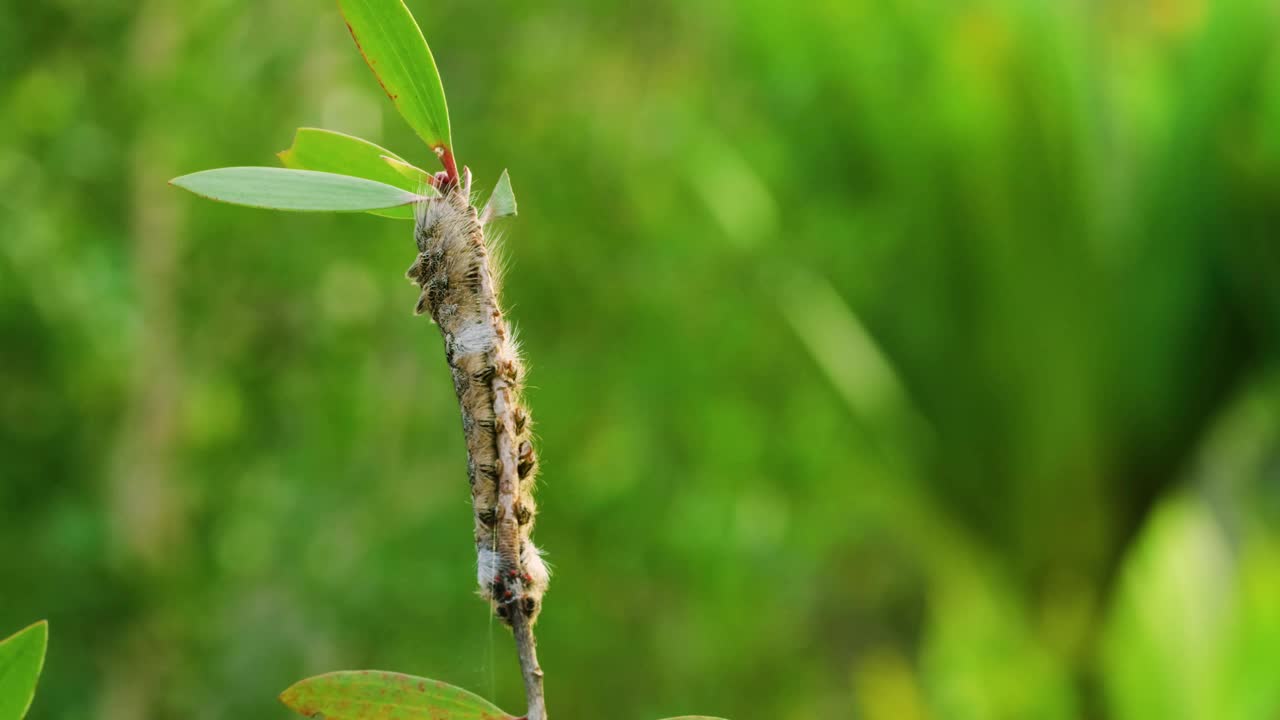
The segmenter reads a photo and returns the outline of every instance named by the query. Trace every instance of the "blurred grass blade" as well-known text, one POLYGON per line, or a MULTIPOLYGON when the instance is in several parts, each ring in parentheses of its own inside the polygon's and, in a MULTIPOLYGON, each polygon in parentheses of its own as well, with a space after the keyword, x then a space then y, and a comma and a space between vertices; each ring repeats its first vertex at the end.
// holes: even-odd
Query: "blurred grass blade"
MULTIPOLYGON (((1222 707, 1222 700, 1214 696, 1222 680, 1216 676, 1225 666, 1218 664, 1232 632, 1237 584, 1234 542, 1210 503, 1193 493, 1179 493, 1162 501, 1149 516, 1140 535, 1125 556, 1119 583, 1103 627, 1101 643, 1108 716, 1122 720, 1146 718, 1192 717, 1184 709, 1222 707)), ((1274 713, 1232 714, 1198 713, 1202 717, 1275 717, 1274 713)))
POLYGON ((172 184, 209 199, 252 207, 294 211, 320 211, 353 212, 395 207, 415 202, 422 197, 412 192, 372 180, 324 172, 262 167, 232 167, 204 171, 173 178, 172 184))
POLYGON ((511 186, 508 171, 504 169, 481 215, 485 222, 498 217, 513 216, 517 214, 517 204, 511 186))
POLYGON ((384 155, 380 159, 384 166, 390 169, 396 174, 400 175, 403 180, 407 180, 409 185, 416 187, 428 187, 433 191, 427 194, 435 195, 434 188, 431 184, 433 180, 432 174, 414 166, 392 155, 384 155))
POLYGON ((402 0, 339 0, 339 6, 352 36, 370 68, 398 110, 415 132, 438 154, 451 149, 451 137, 447 106, 439 74, 433 57, 418 25, 402 0))
POLYGON ((47 642, 48 626, 47 621, 40 621, 0 642, 0 718, 7 720, 20 720, 26 713, 32 702, 37 682, 43 666, 47 642))
POLYGON ((857 316, 826 279, 797 267, 781 286, 780 305, 784 316, 810 354, 851 409, 864 418, 880 417, 887 410, 910 408, 910 402, 896 370, 891 362, 857 316))
MULTIPOLYGON (((424 186, 416 177, 412 180, 405 174, 396 170, 383 161, 384 156, 390 157, 408 168, 413 168, 422 176, 429 176, 426 172, 416 168, 385 148, 364 139, 338 132, 315 128, 298 128, 291 147, 276 154, 286 168, 324 172, 364 178, 380 182, 414 192, 419 192, 424 186)), ((411 219, 415 216, 411 207, 396 208, 369 211, 373 214, 401 219, 411 219)), ((426 194, 433 194, 433 190, 425 190, 426 194)))
POLYGON ((286 706, 307 717, 329 720, 377 720, 394 718, 398 720, 515 720, 511 716, 477 695, 443 682, 396 673, 366 670, 334 672, 302 680, 283 692, 279 698, 286 706))

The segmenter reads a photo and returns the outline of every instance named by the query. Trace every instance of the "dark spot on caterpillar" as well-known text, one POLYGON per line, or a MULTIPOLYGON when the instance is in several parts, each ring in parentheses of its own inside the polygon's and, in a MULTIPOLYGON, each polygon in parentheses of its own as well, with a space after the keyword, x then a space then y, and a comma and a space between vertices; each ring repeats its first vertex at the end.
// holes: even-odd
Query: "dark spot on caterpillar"
POLYGON ((448 289, 448 283, 446 279, 432 279, 427 284, 425 291, 429 305, 433 310, 440 305, 443 301, 448 289))
POLYGON ((519 460, 517 468, 519 479, 525 479, 530 473, 536 463, 531 443, 527 439, 521 443, 518 452, 518 458, 519 460))
POLYGON ((536 609, 536 600, 531 597, 524 597, 522 604, 523 610, 525 615, 531 617, 536 609))
POLYGON ((466 281, 473 292, 479 292, 481 288, 481 272, 479 266, 471 268, 465 276, 466 281))
POLYGON ((493 463, 483 463, 477 464, 477 470, 479 474, 491 480, 496 480, 501 473, 500 460, 493 463))
POLYGON ((419 282, 419 284, 423 284, 438 272, 441 260, 441 253, 423 250, 411 270, 417 269, 416 276, 411 276, 419 282))
POLYGON ((483 524, 487 527, 492 527, 496 521, 496 514, 492 509, 481 511, 478 515, 478 517, 483 524))
POLYGON ((515 513, 519 525, 525 525, 529 523, 532 518, 532 513, 522 504, 516 506, 515 513))
POLYGON ((414 311, 415 315, 422 315, 427 311, 428 299, 427 295, 424 291, 418 299, 414 311))
POLYGON ((496 614, 504 620, 508 618, 508 609, 506 605, 499 603, 496 609, 496 614))
POLYGON ((496 371, 493 366, 487 366, 473 373, 472 377, 477 383, 488 384, 493 378, 496 371))
POLYGON ((514 412, 515 431, 517 435, 523 433, 527 422, 527 415, 523 408, 516 408, 514 412))

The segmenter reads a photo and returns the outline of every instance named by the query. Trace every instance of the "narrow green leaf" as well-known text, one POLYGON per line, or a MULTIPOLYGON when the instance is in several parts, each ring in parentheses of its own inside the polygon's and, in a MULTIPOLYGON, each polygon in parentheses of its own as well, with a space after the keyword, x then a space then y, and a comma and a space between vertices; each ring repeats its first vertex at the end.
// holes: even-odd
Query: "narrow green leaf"
POLYGON ((325 172, 365 178, 415 192, 419 187, 390 167, 382 158, 386 156, 408 165, 404 160, 394 153, 374 143, 357 137, 334 131, 307 127, 297 129, 292 146, 276 154, 287 168, 325 172))
MULTIPOLYGON (((411 191, 433 194, 433 190, 389 166, 382 158, 391 157, 406 167, 416 169, 421 176, 429 176, 426 172, 416 168, 385 148, 364 139, 338 132, 314 128, 298 128, 291 147, 276 154, 287 168, 333 173, 369 179, 411 191)), ((412 207, 395 208, 369 211, 373 214, 401 219, 412 219, 415 215, 412 207)))
POLYGON ((21 720, 31 705, 39 676, 43 666, 47 642, 48 626, 47 621, 40 621, 0 642, 0 718, 7 720, 21 720))
POLYGON ((435 188, 431 185, 433 178, 431 174, 423 170, 405 162, 393 156, 383 156, 381 158, 385 165, 416 187, 429 187, 433 192, 435 188))
POLYGON ((463 720, 515 720, 512 716, 476 695, 460 688, 438 681, 396 673, 366 670, 334 672, 302 680, 283 692, 279 698, 286 706, 307 717, 329 720, 463 720))
POLYGON ((236 204, 260 208, 297 211, 322 211, 353 212, 396 207, 419 201, 423 196, 373 180, 324 172, 262 167, 232 167, 209 170, 174 178, 170 183, 206 198, 236 204))
POLYGON ((397 109, 417 134, 438 154, 445 154, 452 146, 447 105, 439 74, 434 59, 418 25, 402 0, 339 0, 339 6, 352 36, 370 68, 397 109))
POLYGON ((504 169, 493 192, 487 202, 481 216, 485 222, 498 217, 513 216, 517 214, 517 204, 511 186, 508 172, 504 169))

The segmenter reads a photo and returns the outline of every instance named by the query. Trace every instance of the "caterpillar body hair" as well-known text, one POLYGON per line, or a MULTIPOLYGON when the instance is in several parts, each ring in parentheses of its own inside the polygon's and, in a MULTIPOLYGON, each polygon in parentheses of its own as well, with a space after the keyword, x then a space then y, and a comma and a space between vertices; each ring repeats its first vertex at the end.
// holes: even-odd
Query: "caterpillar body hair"
POLYGON ((537 510, 532 491, 537 468, 529 414, 523 403, 524 370, 512 329, 500 309, 499 284, 491 246, 486 244, 483 226, 469 197, 469 173, 461 187, 456 185, 416 207, 415 237, 419 254, 406 274, 421 290, 415 312, 429 315, 439 327, 460 408, 468 455, 468 472, 473 508, 479 594, 490 602, 492 610, 509 624, 515 612, 523 613, 532 625, 538 616, 550 576, 540 550, 532 544, 531 535, 537 510))

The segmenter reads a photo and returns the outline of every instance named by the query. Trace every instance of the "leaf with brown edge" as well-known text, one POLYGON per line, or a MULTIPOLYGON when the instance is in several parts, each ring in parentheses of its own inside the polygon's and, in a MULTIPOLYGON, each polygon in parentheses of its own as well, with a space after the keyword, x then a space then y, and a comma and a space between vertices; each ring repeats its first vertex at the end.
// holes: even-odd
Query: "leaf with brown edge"
POLYGON ((457 172, 452 153, 451 131, 446 100, 436 64, 418 24, 402 0, 339 0, 339 6, 352 37, 369 67, 401 115, 425 143, 440 156, 451 179, 457 180, 457 172))
POLYGON ((366 670, 333 672, 299 681, 281 694, 280 699, 286 706, 307 717, 328 720, 516 720, 516 718, 469 691, 438 681, 392 672, 366 670))

